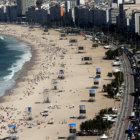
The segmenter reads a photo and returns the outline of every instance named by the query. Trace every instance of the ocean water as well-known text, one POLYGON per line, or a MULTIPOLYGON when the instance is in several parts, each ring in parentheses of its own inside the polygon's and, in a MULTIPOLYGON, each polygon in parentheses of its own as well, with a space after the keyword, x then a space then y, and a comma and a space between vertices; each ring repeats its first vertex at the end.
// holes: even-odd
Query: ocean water
POLYGON ((15 38, 8 36, 0 36, 0 96, 4 95, 5 91, 13 87, 15 83, 15 79, 17 74, 22 68, 25 62, 29 61, 31 59, 31 55, 29 46, 27 44, 17 40, 15 38))

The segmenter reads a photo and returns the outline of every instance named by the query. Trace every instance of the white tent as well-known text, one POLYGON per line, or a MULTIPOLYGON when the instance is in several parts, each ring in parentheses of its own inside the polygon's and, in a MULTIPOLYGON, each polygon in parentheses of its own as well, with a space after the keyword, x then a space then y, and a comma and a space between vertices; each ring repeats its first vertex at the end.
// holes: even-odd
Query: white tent
POLYGON ((116 112, 117 112, 117 108, 115 107, 113 107, 112 110, 116 112))
POLYGON ((108 138, 104 133, 100 138, 101 140, 108 139, 108 138))

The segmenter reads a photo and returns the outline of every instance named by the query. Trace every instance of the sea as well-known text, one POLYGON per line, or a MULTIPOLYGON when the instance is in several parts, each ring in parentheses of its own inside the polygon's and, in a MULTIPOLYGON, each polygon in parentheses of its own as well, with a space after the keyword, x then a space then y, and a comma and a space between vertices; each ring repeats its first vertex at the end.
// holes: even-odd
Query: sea
POLYGON ((29 45, 16 39, 13 37, 8 36, 0 35, 0 96, 3 96, 6 90, 8 90, 12 88, 15 84, 16 77, 18 73, 22 70, 22 68, 25 63, 26 62, 30 60, 32 55, 31 56, 31 51, 29 45))

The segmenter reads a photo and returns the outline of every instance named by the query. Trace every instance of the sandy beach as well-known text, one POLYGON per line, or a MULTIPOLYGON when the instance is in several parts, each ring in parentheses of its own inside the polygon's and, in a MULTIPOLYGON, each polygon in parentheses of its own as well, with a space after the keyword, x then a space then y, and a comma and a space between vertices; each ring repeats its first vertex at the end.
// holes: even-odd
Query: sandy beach
MULTIPOLYGON (((81 122, 87 119, 92 119, 101 109, 110 107, 114 107, 114 100, 103 96, 107 93, 102 92, 103 85, 108 83, 112 80, 107 76, 108 72, 113 72, 111 71, 115 68, 111 66, 112 60, 104 60, 105 50, 102 45, 96 48, 92 48, 93 41, 88 40, 84 40, 84 37, 80 35, 67 35, 65 40, 60 40, 60 33, 53 30, 54 29, 49 30, 49 34, 44 32, 43 29, 35 28, 32 30, 27 27, 16 25, 0 25, 0 33, 3 34, 13 36, 18 39, 24 42, 28 43, 31 48, 32 56, 31 61, 25 64, 22 71, 18 75, 15 87, 8 92, 2 99, 0 105, 0 139, 10 135, 8 132, 9 130, 8 125, 13 124, 17 126, 16 130, 19 132, 15 135, 19 137, 19 140, 56 140, 60 137, 67 137, 69 134, 69 123, 76 123, 76 129, 79 130, 79 126, 81 122), (95 102, 91 103, 86 101, 89 99, 89 90, 93 85, 93 79, 96 75, 96 68, 101 68, 101 77, 99 80, 99 88, 95 90, 95 102), (79 117, 79 105, 86 105, 86 119, 71 119, 70 117, 79 117), (92 57, 92 65, 83 65, 80 59, 84 56, 88 56, 92 57), (32 107, 32 116, 33 120, 29 121, 26 120, 27 116, 27 107, 32 107), (44 103, 44 93, 45 89, 49 91, 49 95, 50 103, 44 103), (65 80, 60 80, 56 78, 58 78, 59 72, 62 68, 64 70, 65 80), (77 46, 85 46, 85 53, 77 53, 77 46), (57 79, 57 85, 57 90, 52 90, 52 79, 57 79), (70 46, 69 41, 72 37, 72 39, 77 39, 78 42, 74 45, 70 46), (44 117, 40 114, 44 109, 48 109, 48 116, 44 117), (48 124, 48 122, 53 122, 53 124, 48 124), (33 128, 28 128, 31 124, 33 128), (70 108, 71 105, 74 108, 70 108)), ((96 140, 98 137, 77 137, 78 140, 96 140)), ((119 102, 116 102, 116 107, 119 107, 119 102)))

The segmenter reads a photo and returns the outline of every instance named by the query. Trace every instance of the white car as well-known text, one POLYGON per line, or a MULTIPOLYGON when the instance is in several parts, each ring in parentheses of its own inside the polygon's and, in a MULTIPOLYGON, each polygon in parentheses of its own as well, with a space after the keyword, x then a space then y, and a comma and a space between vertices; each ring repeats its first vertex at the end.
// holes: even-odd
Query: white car
POLYGON ((120 69, 114 69, 113 72, 114 73, 120 72, 120 69))
POLYGON ((118 61, 114 61, 112 64, 112 66, 120 66, 121 63, 118 61))
POLYGON ((109 49, 113 47, 110 45, 108 45, 103 47, 106 49, 109 49))

